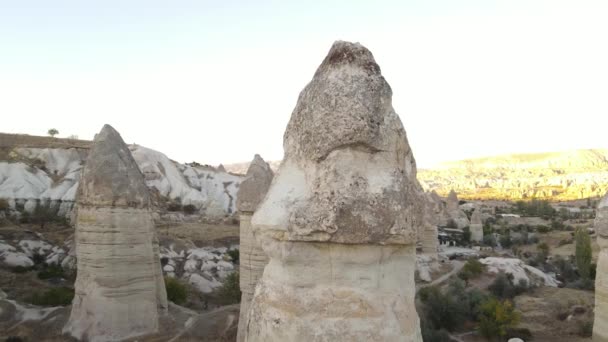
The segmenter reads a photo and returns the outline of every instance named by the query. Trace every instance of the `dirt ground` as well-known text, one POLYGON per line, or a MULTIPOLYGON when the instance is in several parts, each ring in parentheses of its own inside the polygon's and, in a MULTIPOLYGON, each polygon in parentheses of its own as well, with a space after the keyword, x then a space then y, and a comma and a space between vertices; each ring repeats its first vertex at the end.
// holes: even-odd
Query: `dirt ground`
POLYGON ((197 246, 223 246, 229 244, 238 244, 239 240, 239 225, 216 224, 196 223, 187 223, 180 223, 164 224, 157 227, 157 231, 160 238, 166 237, 183 239, 192 241, 197 246))

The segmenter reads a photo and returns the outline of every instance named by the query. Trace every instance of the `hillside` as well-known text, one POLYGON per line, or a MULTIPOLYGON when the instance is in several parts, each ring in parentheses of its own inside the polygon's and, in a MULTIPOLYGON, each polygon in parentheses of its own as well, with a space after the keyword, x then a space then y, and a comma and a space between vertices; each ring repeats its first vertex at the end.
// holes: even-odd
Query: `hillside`
POLYGON ((608 150, 597 149, 528 154, 514 154, 444 163, 436 168, 419 170, 418 177, 425 190, 436 190, 440 195, 445 196, 453 189, 464 199, 499 199, 514 200, 534 198, 554 200, 571 200, 603 196, 608 190, 608 150))
MULTIPOLYGON (((537 198, 558 201, 565 201, 604 196, 608 190, 608 150, 600 149, 589 149, 558 152, 526 154, 513 154, 443 163, 434 169, 418 169, 418 178, 425 190, 434 190, 444 198, 453 188, 461 199, 485 199, 514 200, 537 198)), ((225 165, 227 170, 242 174, 246 172, 249 163, 225 165)), ((281 161, 273 161, 269 164, 275 171, 281 161)))
MULTIPOLYGON (((69 216, 72 210, 80 177, 80 172, 87 159, 91 142, 87 141, 0 133, 0 198, 5 199, 13 210, 32 212, 38 203, 49 204, 57 209, 60 215, 69 216)), ((193 205, 201 215, 211 218, 215 218, 233 214, 236 210, 236 197, 242 177, 205 165, 185 165, 175 162, 160 152, 137 145, 129 145, 131 153, 145 177, 148 187, 166 201, 178 202, 184 205, 193 205)))

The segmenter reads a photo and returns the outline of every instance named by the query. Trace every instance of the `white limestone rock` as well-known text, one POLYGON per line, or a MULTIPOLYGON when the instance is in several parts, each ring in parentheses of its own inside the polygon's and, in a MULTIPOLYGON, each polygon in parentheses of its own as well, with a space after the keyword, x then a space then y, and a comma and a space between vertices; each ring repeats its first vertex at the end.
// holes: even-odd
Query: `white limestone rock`
POLYGON ((264 268, 268 262, 268 258, 255 239, 250 225, 251 217, 259 204, 264 198, 272 181, 274 175, 269 165, 260 156, 256 154, 247 171, 245 178, 241 184, 237 197, 237 205, 240 217, 240 255, 239 280, 241 292, 241 306, 237 336, 237 342, 243 342, 245 335, 245 331, 249 306, 255 287, 262 275, 264 268))
POLYGON ((481 210, 479 208, 475 208, 471 216, 470 230, 471 232, 471 239, 472 241, 481 242, 483 241, 483 226, 481 214, 481 210))
POLYGON ((80 340, 96 341, 117 341, 158 332, 159 326, 159 316, 167 311, 167 299, 159 259, 158 243, 150 210, 150 197, 144 178, 122 138, 112 127, 106 124, 96 137, 83 172, 78 191, 76 229, 75 239, 78 271, 75 286, 75 295, 69 320, 64 328, 65 332, 80 340))
POLYGON ((252 219, 253 234, 271 260, 256 288, 249 312, 245 341, 422 341, 414 300, 415 292, 414 280, 416 231, 415 218, 422 215, 415 212, 416 165, 402 125, 391 104, 392 93, 370 51, 358 44, 338 41, 334 44, 312 80, 301 93, 284 136, 285 157, 264 200, 257 209, 252 219))
POLYGON ((594 224, 595 231, 597 232, 597 242, 600 248, 598 259, 595 283, 595 301, 593 335, 593 341, 605 342, 608 341, 608 193, 599 203, 596 210, 596 218, 594 224))

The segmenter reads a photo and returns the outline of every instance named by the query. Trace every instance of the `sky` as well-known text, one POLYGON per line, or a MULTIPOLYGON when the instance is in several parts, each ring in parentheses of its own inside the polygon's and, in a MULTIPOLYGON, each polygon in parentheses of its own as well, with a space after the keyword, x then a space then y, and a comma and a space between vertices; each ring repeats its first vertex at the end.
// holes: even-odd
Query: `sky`
POLYGON ((122 1, 0 0, 0 132, 45 135, 49 128, 58 128, 60 137, 75 135, 82 139, 92 139, 106 122, 115 127, 127 143, 135 143, 161 151, 176 161, 213 164, 249 161, 256 152, 269 161, 282 159, 282 136, 300 92, 309 81, 335 40, 357 41, 371 50, 393 90, 393 106, 403 122, 419 168, 431 167, 439 162, 509 153, 541 152, 585 148, 608 148, 607 127, 608 109, 608 0, 540 0, 298 1, 171 1, 141 0, 122 1))

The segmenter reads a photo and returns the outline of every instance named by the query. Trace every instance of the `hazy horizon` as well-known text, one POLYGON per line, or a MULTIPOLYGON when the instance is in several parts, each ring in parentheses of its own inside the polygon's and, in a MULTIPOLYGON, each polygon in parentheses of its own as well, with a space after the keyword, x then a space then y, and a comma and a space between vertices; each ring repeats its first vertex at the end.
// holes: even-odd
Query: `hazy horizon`
POLYGON ((45 135, 48 128, 58 128, 60 138, 72 135, 91 140, 106 122, 114 126, 126 141, 158 150, 177 161, 216 165, 250 161, 256 152, 269 161, 282 159, 282 136, 300 91, 310 80, 334 40, 358 41, 371 50, 393 90, 393 106, 402 119, 419 168, 427 168, 442 162, 518 153, 532 153, 608 147, 602 136, 608 111, 608 46, 603 43, 608 29, 608 1, 494 1, 442 1, 390 1, 359 4, 348 2, 309 2, 299 5, 276 2, 244 2, 176 1, 168 5, 160 1, 107 2, 94 4, 67 1, 18 3, 0 3, 0 111, 3 116, 0 132, 45 135))

